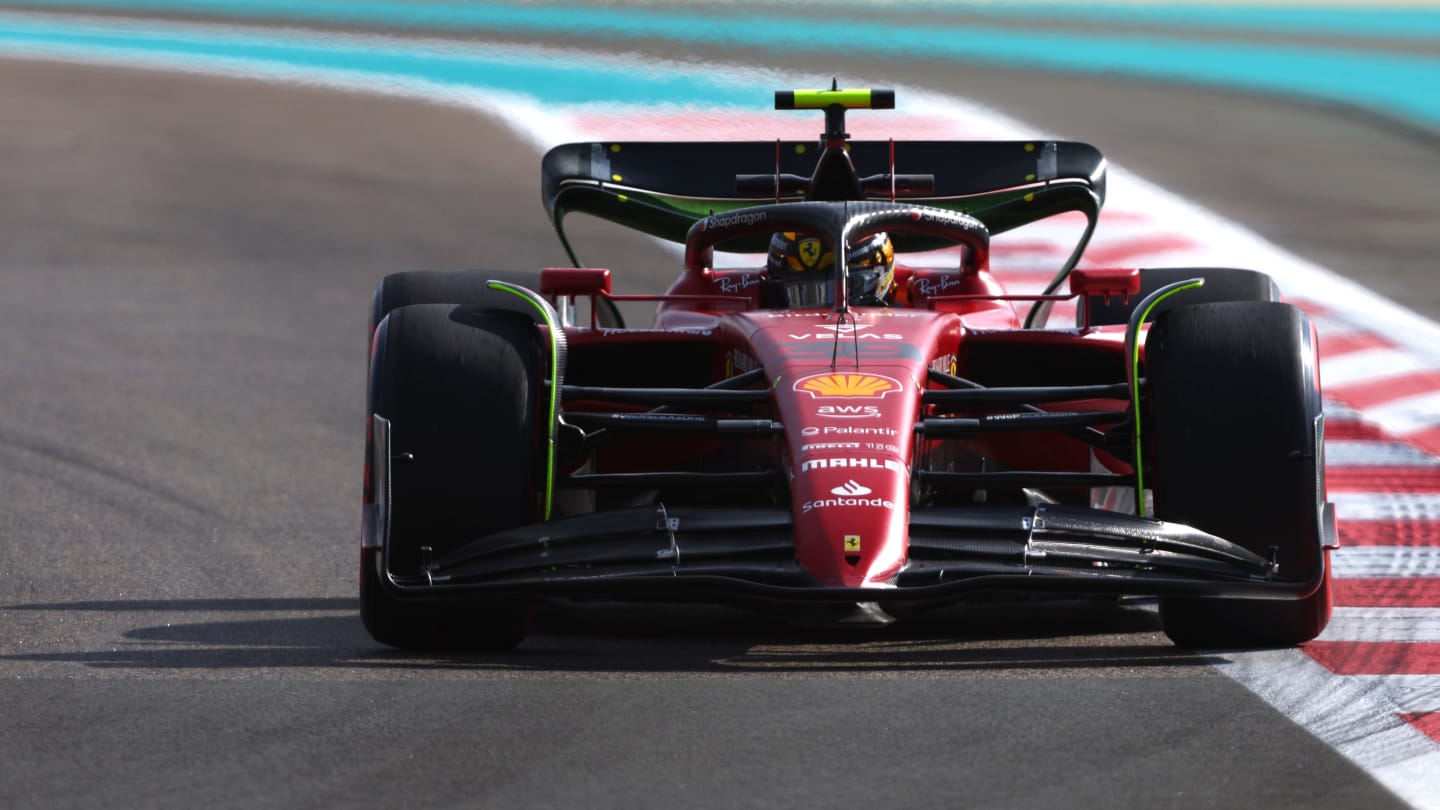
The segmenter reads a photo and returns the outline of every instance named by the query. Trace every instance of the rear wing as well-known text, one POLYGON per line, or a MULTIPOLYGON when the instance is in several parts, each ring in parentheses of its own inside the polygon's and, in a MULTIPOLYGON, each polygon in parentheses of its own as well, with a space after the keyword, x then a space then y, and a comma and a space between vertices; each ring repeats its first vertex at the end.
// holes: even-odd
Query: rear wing
MULTIPOLYGON (((542 197, 549 216, 572 261, 580 265, 564 233, 563 220, 569 212, 587 213, 672 242, 683 243, 690 226, 705 216, 768 203, 804 201, 805 184, 816 175, 817 163, 826 150, 815 141, 774 141, 750 142, 607 142, 562 144, 548 151, 542 162, 542 197)), ((845 144, 859 182, 855 199, 897 201, 941 208, 974 216, 995 234, 1058 214, 1074 211, 1086 214, 1092 230, 1105 196, 1106 159, 1095 147, 1074 141, 851 141, 845 144)), ((903 235, 896 240, 899 250, 924 250, 943 246, 918 235, 903 235)), ((726 248, 741 252, 764 252, 768 240, 760 235, 726 248)))

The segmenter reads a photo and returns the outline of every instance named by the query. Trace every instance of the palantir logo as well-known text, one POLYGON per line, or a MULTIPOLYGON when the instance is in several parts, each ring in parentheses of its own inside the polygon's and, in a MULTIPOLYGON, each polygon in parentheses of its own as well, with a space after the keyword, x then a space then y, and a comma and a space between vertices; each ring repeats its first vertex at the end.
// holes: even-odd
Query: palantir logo
POLYGON ((866 495, 871 494, 872 490, 851 479, 846 484, 836 487, 831 490, 832 494, 843 497, 860 497, 866 495))

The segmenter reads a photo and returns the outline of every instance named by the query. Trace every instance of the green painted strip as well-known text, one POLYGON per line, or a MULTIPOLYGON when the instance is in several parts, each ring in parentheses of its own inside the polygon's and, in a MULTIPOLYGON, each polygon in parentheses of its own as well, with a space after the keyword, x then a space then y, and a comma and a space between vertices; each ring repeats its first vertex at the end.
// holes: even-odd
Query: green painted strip
POLYGON ((1162 301, 1177 293, 1204 286, 1203 277, 1164 286, 1141 302, 1144 307, 1133 316, 1127 328, 1127 340, 1131 352, 1129 383, 1131 402, 1134 418, 1134 442, 1137 515, 1147 517, 1144 496, 1142 425, 1138 380, 1139 376, 1140 344, 1138 338, 1139 329, 1146 321, 1155 307, 1162 301))
POLYGON ((561 385, 560 364, 563 329, 557 321, 555 312, 544 299, 527 289, 503 282, 491 281, 486 284, 490 289, 509 293, 524 300, 537 310, 547 327, 551 342, 550 361, 550 377, 551 381, 548 408, 548 425, 543 520, 550 521, 552 514, 555 472, 559 393, 561 385))

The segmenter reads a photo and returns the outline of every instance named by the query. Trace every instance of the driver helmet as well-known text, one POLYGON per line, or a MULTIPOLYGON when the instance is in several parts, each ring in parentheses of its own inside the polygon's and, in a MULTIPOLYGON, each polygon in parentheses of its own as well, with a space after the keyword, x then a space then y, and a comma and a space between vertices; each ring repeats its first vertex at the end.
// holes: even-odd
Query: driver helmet
MULTIPOLYGON (((767 269, 770 280, 779 282, 785 291, 786 303, 792 307, 825 306, 833 304, 834 281, 832 275, 834 256, 828 241, 816 236, 802 236, 794 232, 777 232, 772 238, 768 252, 767 269)), ((893 301, 895 293, 893 244, 886 233, 880 232, 864 238, 851 246, 846 256, 849 275, 847 286, 851 305, 886 306, 893 301)))

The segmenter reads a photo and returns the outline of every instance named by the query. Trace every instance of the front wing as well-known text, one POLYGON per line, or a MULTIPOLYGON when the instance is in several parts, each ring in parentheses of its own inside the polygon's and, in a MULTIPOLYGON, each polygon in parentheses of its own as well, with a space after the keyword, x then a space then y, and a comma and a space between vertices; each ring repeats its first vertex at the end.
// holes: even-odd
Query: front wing
MULTIPOLYGON (((702 601, 736 599, 825 602, 945 602, 978 592, 1011 591, 1293 599, 1311 595, 1324 579, 1323 564, 1314 571, 1284 571, 1281 561, 1262 557, 1236 544, 1188 526, 1118 513, 1062 505, 922 507, 910 512, 908 562, 883 589, 824 586, 799 567, 794 558, 793 519, 789 508, 728 508, 645 506, 590 514, 523 526, 475 539, 424 563, 420 572, 392 572, 389 566, 388 441, 383 420, 377 420, 376 501, 367 508, 365 546, 379 549, 384 585, 398 597, 415 599, 581 595, 617 598, 676 598, 702 601)), ((1326 504, 1322 518, 1325 547, 1334 546, 1333 508, 1326 504)))

